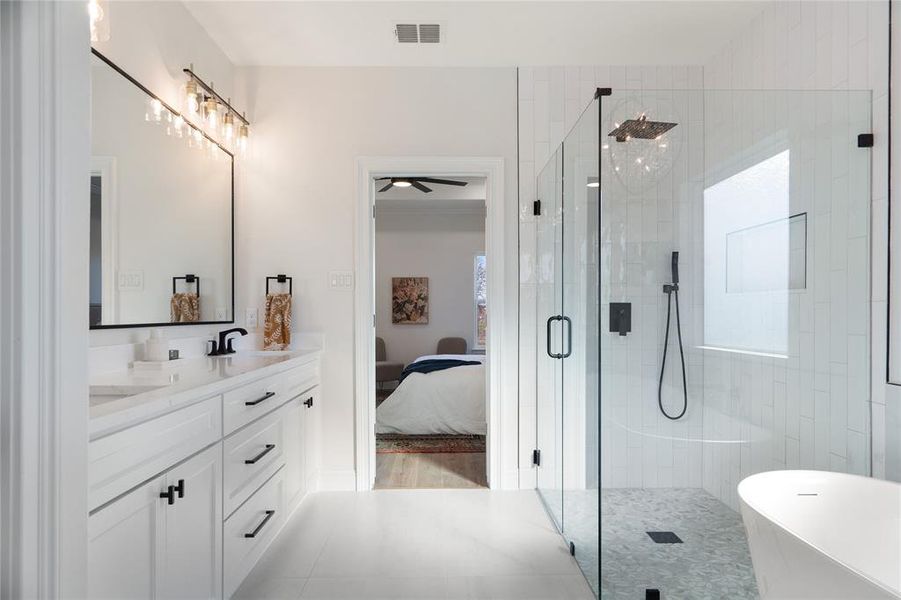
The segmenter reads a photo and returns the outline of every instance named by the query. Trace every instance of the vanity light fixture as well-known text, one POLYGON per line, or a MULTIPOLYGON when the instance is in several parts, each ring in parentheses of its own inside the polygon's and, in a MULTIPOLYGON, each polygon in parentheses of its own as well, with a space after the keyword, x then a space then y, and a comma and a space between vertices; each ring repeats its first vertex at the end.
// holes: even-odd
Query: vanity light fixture
POLYGON ((235 148, 242 154, 246 153, 248 143, 250 124, 245 115, 237 111, 232 105, 230 99, 226 100, 215 91, 212 82, 207 83, 197 76, 192 63, 189 68, 182 69, 188 79, 185 85, 186 110, 190 113, 194 105, 201 116, 206 129, 207 135, 217 138, 221 137, 223 145, 235 148))
POLYGON ((238 129, 237 144, 238 150, 242 156, 246 156, 247 148, 249 140, 249 126, 243 122, 238 129))
POLYGON ((192 79, 189 79, 185 86, 185 109, 188 114, 192 116, 196 116, 200 109, 200 103, 201 101, 196 82, 192 79))
POLYGON ((223 135, 227 143, 231 143, 233 140, 235 134, 234 117, 231 112, 226 112, 222 119, 222 125, 223 135))
POLYGON ((145 111, 145 121, 165 125, 165 132, 167 136, 179 138, 187 138, 188 147, 202 149, 207 148, 206 141, 212 148, 218 148, 228 155, 233 157, 233 152, 228 148, 201 129, 202 123, 198 124, 180 113, 135 79, 96 49, 92 47, 91 51, 93 55, 131 82, 148 96, 145 111))
POLYGON ((145 113, 145 121, 159 123, 163 120, 164 109, 161 100, 151 97, 147 101, 147 110, 145 113))
POLYGON ((107 4, 106 0, 88 0, 88 11, 90 22, 91 42, 106 41, 110 40, 109 23, 107 16, 107 4))

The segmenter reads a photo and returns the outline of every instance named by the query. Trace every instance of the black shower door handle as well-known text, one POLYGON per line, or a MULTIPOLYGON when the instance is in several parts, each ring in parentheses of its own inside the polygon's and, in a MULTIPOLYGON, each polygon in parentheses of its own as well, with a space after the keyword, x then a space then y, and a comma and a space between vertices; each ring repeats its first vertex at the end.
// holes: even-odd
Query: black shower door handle
POLYGON ((566 339, 566 351, 562 354, 561 354, 560 358, 568 358, 572 353, 572 322, 570 318, 566 316, 562 316, 561 318, 565 323, 567 328, 566 339))
POLYGON ((550 358, 557 359, 564 359, 564 354, 552 352, 551 345, 551 331, 553 322, 557 321, 561 321, 565 318, 560 315, 553 315, 547 319, 546 326, 546 352, 550 358))

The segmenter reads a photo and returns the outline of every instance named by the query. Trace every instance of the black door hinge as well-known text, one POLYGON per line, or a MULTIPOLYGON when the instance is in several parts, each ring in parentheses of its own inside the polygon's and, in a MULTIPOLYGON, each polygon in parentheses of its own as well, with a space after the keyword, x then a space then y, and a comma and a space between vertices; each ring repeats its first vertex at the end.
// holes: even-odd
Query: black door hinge
POLYGON ((537 216, 541 215, 541 201, 536 199, 533 203, 533 216, 537 216))
POLYGON ((860 148, 872 148, 874 145, 874 134, 870 133, 863 133, 858 135, 857 142, 857 146, 860 148))
POLYGON ((532 455, 532 459, 533 465, 538 466, 540 466, 540 450, 538 449, 534 449, 532 455))
POLYGON ((569 545, 569 549, 571 556, 575 556, 575 551, 576 553, 574 542, 570 541, 569 545))

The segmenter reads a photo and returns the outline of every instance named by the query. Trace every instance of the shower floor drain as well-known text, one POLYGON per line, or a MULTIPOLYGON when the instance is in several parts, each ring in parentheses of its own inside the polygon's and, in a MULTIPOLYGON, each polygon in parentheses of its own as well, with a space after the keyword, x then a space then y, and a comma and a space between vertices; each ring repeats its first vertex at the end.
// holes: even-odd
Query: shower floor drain
POLYGON ((655 543, 662 544, 680 544, 684 542, 673 532, 669 531, 648 531, 647 534, 655 543))

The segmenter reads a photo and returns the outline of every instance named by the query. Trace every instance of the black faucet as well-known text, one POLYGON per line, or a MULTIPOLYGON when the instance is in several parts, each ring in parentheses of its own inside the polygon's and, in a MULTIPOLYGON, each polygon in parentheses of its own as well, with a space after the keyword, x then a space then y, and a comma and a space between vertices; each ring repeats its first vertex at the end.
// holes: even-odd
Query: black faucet
POLYGON ((229 335, 233 333, 239 333, 243 336, 248 334, 247 330, 243 328, 237 327, 219 332, 218 343, 214 340, 210 341, 212 348, 208 355, 211 356, 220 356, 235 353, 235 351, 232 346, 233 338, 228 338, 229 335))

